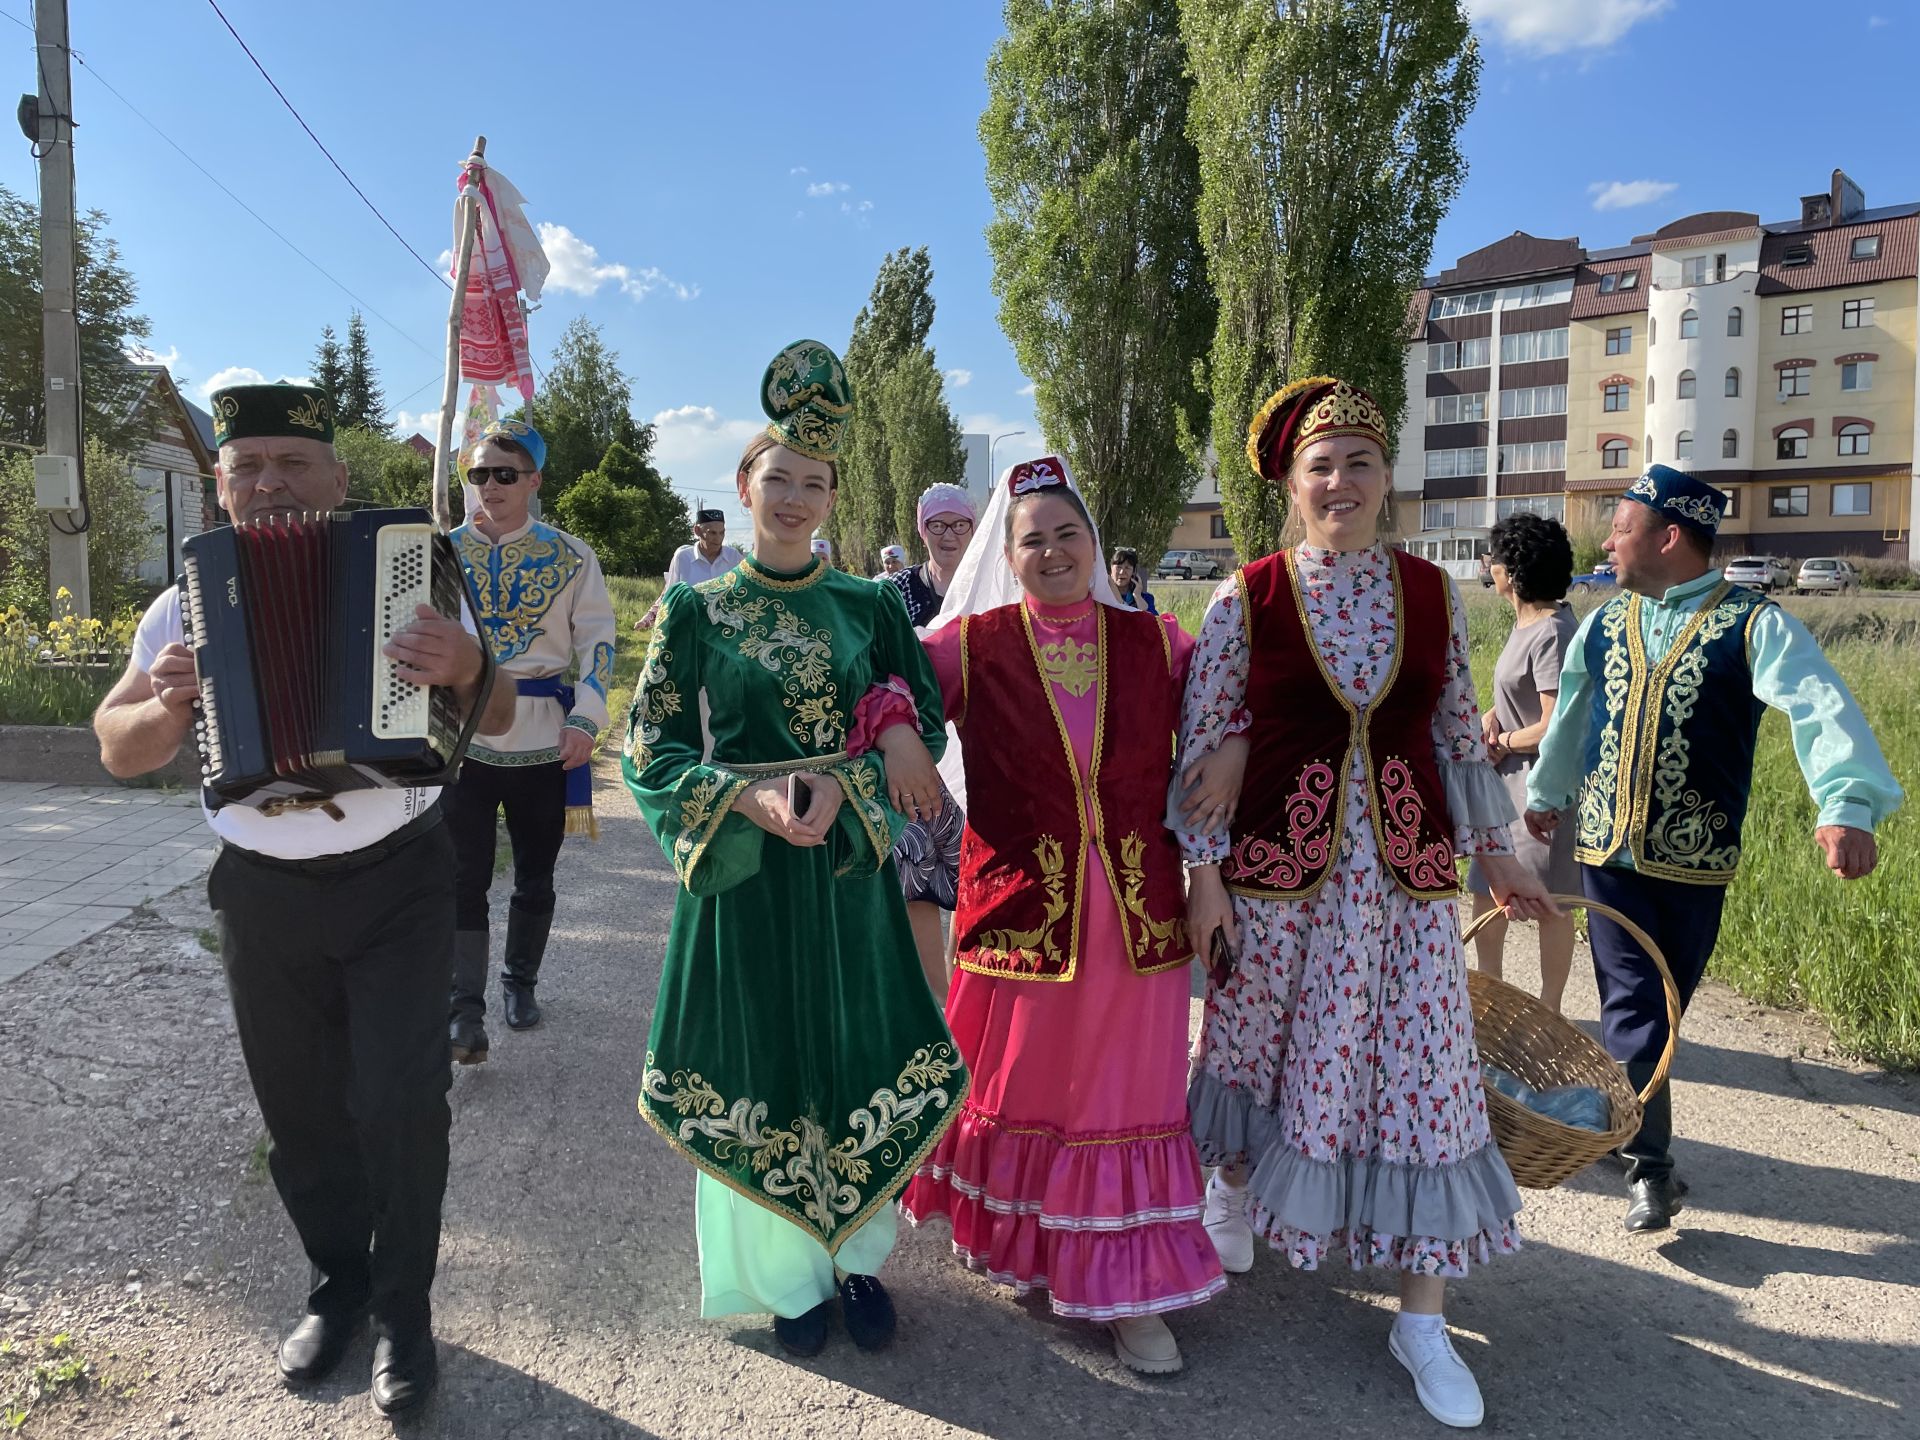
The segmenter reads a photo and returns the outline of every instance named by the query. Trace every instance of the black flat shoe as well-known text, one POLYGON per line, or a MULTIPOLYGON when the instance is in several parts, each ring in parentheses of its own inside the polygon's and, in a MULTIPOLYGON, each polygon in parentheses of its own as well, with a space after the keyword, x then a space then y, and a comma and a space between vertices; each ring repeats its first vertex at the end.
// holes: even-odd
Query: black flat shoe
POLYGON ((509 981, 503 985, 503 1005, 506 1023, 510 1029, 517 1031, 533 1028, 541 1022, 543 1012, 536 1001, 533 986, 509 981))
POLYGON ((774 1332, 780 1344, 788 1353, 801 1358, 810 1358, 819 1354, 824 1347, 828 1336, 828 1302, 822 1302, 801 1316, 792 1318, 776 1316, 773 1323, 774 1332))
POLYGON ((887 1347, 893 1340, 896 1329, 896 1313, 888 1292, 878 1279, 870 1275, 850 1274, 840 1281, 839 1287, 845 1324, 851 1340, 863 1351, 876 1351, 887 1347))
POLYGON ((364 1319, 360 1312, 347 1315, 307 1314, 284 1339, 278 1350, 278 1366, 284 1382, 293 1388, 319 1382, 335 1369, 358 1334, 364 1319))
POLYGON ((1633 1182, 1629 1188, 1631 1203, 1624 1222, 1626 1231, 1638 1233, 1668 1229, 1673 1217, 1684 1209, 1684 1199, 1688 1192, 1687 1184, 1677 1179, 1669 1178, 1661 1180, 1641 1180, 1633 1182))
POLYGON ((378 1337, 374 1347, 371 1392, 374 1404, 383 1415, 391 1415, 414 1408, 427 1400, 437 1381, 437 1351, 431 1331, 421 1331, 403 1338, 378 1337))
POLYGON ((489 1051, 488 1037, 483 1024, 478 1020, 455 1020, 450 1023, 450 1041, 452 1057, 455 1062, 462 1065, 473 1065, 487 1062, 489 1051))

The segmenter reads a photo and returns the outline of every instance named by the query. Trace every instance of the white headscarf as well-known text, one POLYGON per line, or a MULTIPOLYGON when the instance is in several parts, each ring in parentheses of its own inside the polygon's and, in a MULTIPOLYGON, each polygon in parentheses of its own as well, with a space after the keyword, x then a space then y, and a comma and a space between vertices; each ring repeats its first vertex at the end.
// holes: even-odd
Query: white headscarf
MULTIPOLYGON (((1064 461, 1054 455, 1011 465, 1003 472, 976 527, 974 541, 960 561, 938 614, 925 629, 937 630, 965 616, 981 614, 1023 600, 1024 590, 1005 554, 1006 521, 1015 500, 1044 490, 1061 480, 1077 497, 1080 493, 1064 461)), ((966 806, 965 780, 958 734, 950 724, 948 746, 937 768, 956 802, 966 806)), ((1091 589, 1094 600, 1117 609, 1126 609, 1111 584, 1097 528, 1088 516, 1095 566, 1091 589)))

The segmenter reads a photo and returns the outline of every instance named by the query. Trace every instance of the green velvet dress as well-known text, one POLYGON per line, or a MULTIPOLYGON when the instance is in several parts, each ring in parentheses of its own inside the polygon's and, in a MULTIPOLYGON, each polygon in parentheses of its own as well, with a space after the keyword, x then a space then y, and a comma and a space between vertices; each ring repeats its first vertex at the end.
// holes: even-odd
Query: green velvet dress
POLYGON ((937 757, 945 743, 939 686, 896 590, 819 565, 788 575, 746 562, 723 577, 666 591, 629 717, 622 772, 681 880, 638 1102, 642 1116, 700 1171, 698 1210, 704 1314, 764 1311, 796 1316, 833 1293, 833 1268, 871 1274, 892 1244, 893 1199, 957 1113, 968 1077, 922 974, 890 851, 904 820, 889 805, 880 753, 846 758, 856 705, 872 686, 898 676, 912 688, 925 742, 937 757), (832 778, 844 800, 825 845, 795 848, 729 808, 750 783, 803 768, 832 778), (712 751, 704 758, 700 696, 707 698, 712 751))

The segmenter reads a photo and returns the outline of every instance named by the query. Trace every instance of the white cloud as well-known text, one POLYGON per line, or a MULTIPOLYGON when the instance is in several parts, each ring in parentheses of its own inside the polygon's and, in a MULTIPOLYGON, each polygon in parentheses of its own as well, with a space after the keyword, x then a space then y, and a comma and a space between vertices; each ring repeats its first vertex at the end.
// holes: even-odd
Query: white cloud
MULTIPOLYGON (((436 409, 412 412, 403 409, 393 412, 392 421, 396 435, 403 440, 416 432, 430 440, 436 440, 441 411, 436 409)), ((457 433, 454 438, 457 444, 458 438, 457 433)))
POLYGON ((1036 383, 1029 381, 1027 384, 1019 388, 1016 392, 1018 396, 1030 398, 1035 395, 1037 388, 1036 383))
POLYGON ((1578 49, 1603 50, 1613 45, 1636 25, 1668 11, 1673 0, 1588 0, 1577 4, 1570 0, 1467 0, 1473 21, 1491 28, 1506 45, 1536 54, 1556 54, 1578 49))
POLYGON ((441 251, 436 261, 439 272, 446 275, 451 275, 455 268, 456 256, 451 248, 441 251))
POLYGON ((171 347, 165 352, 157 352, 145 346, 136 346, 123 352, 129 361, 140 364, 158 364, 166 367, 170 371, 178 366, 181 356, 177 346, 171 347))
POLYGON ((971 371, 963 368, 953 368, 944 371, 943 376, 946 383, 955 388, 962 388, 970 384, 973 376, 971 371))
POLYGON ((789 169, 789 176, 799 176, 809 174, 809 168, 805 166, 796 166, 789 169))
POLYGON ((611 284, 638 302, 658 290, 685 301, 700 295, 699 284, 688 285, 673 280, 656 267, 635 268, 624 264, 602 261, 596 248, 576 235, 567 227, 542 221, 538 227, 539 239, 552 267, 546 283, 549 288, 589 297, 611 284))
POLYGON ((1588 186, 1588 193, 1594 196, 1593 209, 1601 212, 1639 207, 1661 200, 1678 188, 1677 183, 1643 179, 1630 181, 1594 182, 1588 186))
MULTIPOLYGON (((196 390, 203 403, 216 391, 232 385, 269 383, 266 375, 256 368, 244 366, 231 366, 216 372, 198 386, 196 390)), ((303 385, 313 384, 311 378, 305 375, 295 376, 283 374, 277 377, 278 382, 303 385)))
POLYGON ((764 420, 727 418, 710 405, 687 404, 658 411, 650 419, 656 430, 653 456, 662 473, 670 475, 682 491, 705 493, 709 503, 732 502, 735 465, 747 442, 764 428, 764 420))
POLYGON ((808 184, 806 188, 806 194, 812 198, 821 198, 848 191, 851 187, 847 182, 822 181, 808 184))

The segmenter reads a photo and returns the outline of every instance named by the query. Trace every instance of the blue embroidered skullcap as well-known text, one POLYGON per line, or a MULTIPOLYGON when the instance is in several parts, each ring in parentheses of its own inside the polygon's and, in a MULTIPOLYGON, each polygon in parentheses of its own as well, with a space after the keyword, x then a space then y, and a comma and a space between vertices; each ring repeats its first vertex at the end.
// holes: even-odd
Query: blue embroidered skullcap
POLYGON ((543 470, 548 446, 536 428, 522 421, 509 419, 492 421, 482 431, 475 444, 476 450, 481 442, 496 439, 508 440, 524 449, 536 470, 543 470))
POLYGON ((1626 490, 1624 498, 1640 503, 1655 511, 1664 522, 1680 524, 1713 539, 1729 502, 1726 493, 1693 476, 1662 464, 1653 464, 1626 490))

